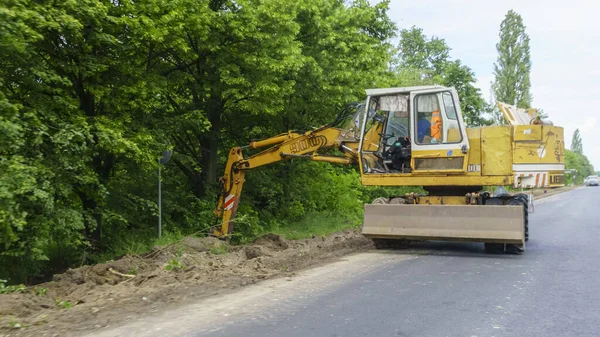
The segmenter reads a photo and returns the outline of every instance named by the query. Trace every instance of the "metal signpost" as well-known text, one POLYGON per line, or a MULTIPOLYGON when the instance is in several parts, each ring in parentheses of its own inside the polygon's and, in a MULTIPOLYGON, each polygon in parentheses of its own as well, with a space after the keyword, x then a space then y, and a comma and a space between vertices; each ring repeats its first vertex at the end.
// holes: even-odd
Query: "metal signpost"
POLYGON ((172 150, 168 150, 162 152, 162 158, 158 159, 158 211, 159 209, 158 218, 158 237, 160 238, 162 234, 162 197, 161 184, 162 186, 161 177, 161 166, 168 163, 172 155, 172 150))

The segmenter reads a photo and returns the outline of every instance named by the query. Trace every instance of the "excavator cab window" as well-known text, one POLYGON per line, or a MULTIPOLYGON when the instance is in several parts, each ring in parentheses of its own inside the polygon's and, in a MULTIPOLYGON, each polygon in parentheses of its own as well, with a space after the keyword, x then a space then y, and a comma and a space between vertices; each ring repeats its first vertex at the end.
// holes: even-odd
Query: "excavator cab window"
POLYGON ((415 96, 416 134, 416 143, 420 145, 433 144, 442 144, 459 143, 463 140, 460 132, 456 108, 452 96, 449 92, 440 92, 436 93, 428 93, 415 96))
POLYGON ((365 173, 375 173, 410 172, 410 124, 409 95, 403 94, 398 94, 394 95, 375 96, 370 98, 369 110, 362 147, 363 168, 365 173))

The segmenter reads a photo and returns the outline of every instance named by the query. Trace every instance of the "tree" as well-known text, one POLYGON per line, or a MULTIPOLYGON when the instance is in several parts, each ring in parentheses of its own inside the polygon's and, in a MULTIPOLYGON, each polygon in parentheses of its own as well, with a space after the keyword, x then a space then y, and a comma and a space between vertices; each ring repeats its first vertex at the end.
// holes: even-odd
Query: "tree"
POLYGON ((161 139, 159 130, 151 130, 155 121, 149 118, 149 111, 154 111, 164 94, 156 90, 160 85, 152 86, 141 43, 132 40, 131 29, 138 18, 125 12, 126 6, 117 2, 104 3, 90 0, 63 3, 57 5, 26 0, 8 0, 8 7, 0 9, 0 74, 2 127, 13 132, 1 134, 12 144, 3 155, 0 171, 0 190, 9 191, 0 195, 0 204, 6 204, 0 217, 1 239, 0 264, 17 267, 14 276, 21 279, 39 273, 48 260, 53 260, 54 267, 66 267, 76 255, 91 247, 96 251, 106 247, 101 238, 143 218, 143 213, 139 212, 129 218, 113 205, 116 198, 126 199, 132 209, 137 209, 139 204, 147 204, 148 200, 137 195, 137 188, 113 195, 113 179, 125 176, 132 181, 155 167, 156 154, 160 153, 155 137, 161 139))
POLYGON ((583 154, 583 148, 582 141, 579 129, 576 129, 574 132, 571 145, 571 151, 567 150, 565 154, 565 165, 566 169, 572 169, 576 170, 576 181, 572 181, 575 183, 582 183, 583 179, 589 175, 593 175, 595 171, 592 164, 590 163, 588 158, 583 154))
POLYGON ((185 175, 196 196, 200 198, 210 195, 220 173, 219 166, 224 159, 220 152, 234 145, 245 144, 252 139, 294 128, 305 128, 327 122, 341 106, 364 95, 364 88, 373 86, 384 75, 389 58, 389 46, 386 41, 394 34, 395 27, 386 14, 388 2, 371 5, 365 0, 345 1, 305 0, 298 3, 280 0, 204 1, 199 7, 196 0, 179 0, 177 5, 159 1, 162 10, 139 13, 147 18, 138 28, 139 35, 146 31, 160 32, 157 38, 148 36, 153 51, 148 57, 161 71, 168 89, 166 96, 174 115, 168 125, 172 132, 171 139, 178 151, 172 161, 185 175), (164 11, 177 11, 177 8, 195 8, 182 15, 163 16, 164 11))
POLYGON ((403 85, 416 85, 439 84, 455 88, 458 93, 465 122, 470 126, 487 125, 491 123, 482 115, 486 108, 486 103, 481 94, 480 89, 475 86, 477 80, 473 71, 459 60, 450 60, 449 53, 451 49, 444 40, 434 36, 429 38, 424 34, 422 29, 415 27, 401 31, 395 70, 397 80, 403 85))
POLYGON ((494 74, 495 78, 492 86, 497 100, 508 104, 515 105, 520 108, 529 108, 531 104, 532 98, 530 91, 530 77, 531 65, 530 56, 529 37, 525 31, 525 27, 521 16, 511 9, 506 15, 500 26, 500 40, 496 47, 498 54, 497 62, 494 65, 494 74))
MULTIPOLYGON (((267 115, 249 120, 233 129, 229 138, 236 140, 236 144, 243 144, 253 138, 260 139, 287 130, 307 130, 312 127, 330 122, 345 104, 364 99, 364 88, 386 86, 389 80, 388 66, 391 54, 391 46, 388 41, 395 33, 395 27, 386 14, 388 2, 384 1, 372 6, 368 1, 334 1, 312 0, 300 4, 296 21, 300 27, 297 39, 301 44, 301 55, 296 59, 304 61, 298 72, 290 73, 287 77, 294 81, 293 91, 282 92, 283 104, 280 111, 271 116, 267 115)), ((351 179, 356 173, 350 168, 330 168, 331 164, 320 165, 295 161, 287 161, 248 175, 248 187, 245 202, 252 202, 255 209, 261 209, 261 221, 268 222, 274 218, 283 223, 290 221, 289 213, 280 210, 293 210, 294 220, 320 209, 324 204, 316 183, 305 184, 307 180, 314 181, 316 170, 344 172, 341 176, 351 179)), ((340 190, 345 189, 334 175, 319 175, 322 180, 334 185, 340 190)))
POLYGON ((594 169, 589 160, 585 155, 576 153, 574 151, 566 150, 565 153, 565 168, 568 170, 574 170, 577 172, 573 175, 569 175, 567 183, 581 184, 584 178, 590 175, 594 175, 594 169), (577 179, 572 179, 574 175, 577 179))
POLYGON ((480 89, 475 86, 476 81, 475 74, 470 68, 463 64, 458 60, 446 63, 444 70, 442 84, 449 87, 455 87, 458 93, 465 123, 469 126, 476 126, 489 125, 491 122, 483 114, 486 109, 486 103, 482 96, 480 89))
POLYGON ((575 152, 574 153, 582 155, 583 153, 583 148, 582 141, 579 129, 575 129, 572 139, 571 147, 571 151, 575 152))
POLYGON ((400 41, 398 46, 399 58, 399 67, 404 68, 421 70, 424 77, 431 77, 442 74, 449 59, 449 52, 451 50, 444 40, 433 36, 428 39, 421 29, 414 26, 410 29, 403 29, 400 34, 400 41))

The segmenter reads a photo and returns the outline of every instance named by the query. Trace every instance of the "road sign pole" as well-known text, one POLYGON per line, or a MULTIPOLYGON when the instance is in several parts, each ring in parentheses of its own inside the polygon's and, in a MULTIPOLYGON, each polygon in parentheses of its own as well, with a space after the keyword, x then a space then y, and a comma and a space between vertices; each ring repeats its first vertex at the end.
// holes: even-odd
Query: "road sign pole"
POLYGON ((162 185, 161 176, 161 165, 167 164, 172 156, 172 150, 167 150, 162 152, 162 158, 158 158, 158 212, 159 210, 158 217, 158 237, 160 238, 162 234, 162 198, 161 183, 162 185))
POLYGON ((161 165, 160 160, 159 158, 158 165, 158 216, 158 237, 161 238, 162 230, 162 208, 161 187, 161 165))

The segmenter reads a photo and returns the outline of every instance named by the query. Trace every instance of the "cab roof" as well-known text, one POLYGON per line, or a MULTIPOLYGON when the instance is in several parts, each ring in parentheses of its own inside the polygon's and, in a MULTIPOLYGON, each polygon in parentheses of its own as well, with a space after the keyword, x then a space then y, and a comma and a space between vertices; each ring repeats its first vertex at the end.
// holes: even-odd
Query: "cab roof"
POLYGON ((400 94, 404 93, 407 94, 411 92, 418 91, 422 91, 436 89, 452 89, 447 87, 436 85, 431 85, 429 86, 423 86, 401 87, 387 88, 367 89, 365 93, 369 96, 376 96, 394 94, 400 94))

